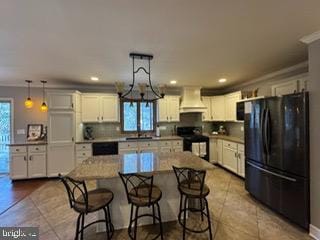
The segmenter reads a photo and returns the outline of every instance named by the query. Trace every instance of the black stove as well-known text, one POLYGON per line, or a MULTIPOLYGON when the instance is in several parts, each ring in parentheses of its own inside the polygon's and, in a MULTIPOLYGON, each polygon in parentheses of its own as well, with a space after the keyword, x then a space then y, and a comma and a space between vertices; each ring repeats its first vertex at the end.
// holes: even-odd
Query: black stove
POLYGON ((184 151, 190 151, 194 153, 196 155, 208 161, 209 161, 209 137, 202 135, 202 128, 200 127, 178 127, 177 130, 177 135, 182 137, 183 139, 183 147, 184 151))

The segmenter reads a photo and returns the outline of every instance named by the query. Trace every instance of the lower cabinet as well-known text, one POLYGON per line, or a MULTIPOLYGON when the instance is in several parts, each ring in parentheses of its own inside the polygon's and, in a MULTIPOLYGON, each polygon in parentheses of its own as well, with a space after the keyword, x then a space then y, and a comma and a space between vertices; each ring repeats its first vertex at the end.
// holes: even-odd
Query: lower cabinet
POLYGON ((182 140, 172 140, 164 141, 160 140, 158 141, 153 141, 145 142, 147 141, 133 142, 120 142, 119 144, 119 148, 118 150, 119 154, 134 153, 155 152, 162 152, 160 153, 167 152, 182 152, 183 150, 183 144, 182 140))
POLYGON ((245 177, 245 160, 244 145, 242 144, 238 144, 238 173, 240 176, 245 177))
POLYGON ((92 144, 87 143, 85 144, 76 144, 75 147, 76 165, 79 165, 85 160, 92 156, 92 144))
POLYGON ((46 167, 47 154, 46 145, 34 145, 30 146, 10 146, 10 178, 14 180, 17 179, 23 179, 32 178, 47 177, 47 171, 46 167))

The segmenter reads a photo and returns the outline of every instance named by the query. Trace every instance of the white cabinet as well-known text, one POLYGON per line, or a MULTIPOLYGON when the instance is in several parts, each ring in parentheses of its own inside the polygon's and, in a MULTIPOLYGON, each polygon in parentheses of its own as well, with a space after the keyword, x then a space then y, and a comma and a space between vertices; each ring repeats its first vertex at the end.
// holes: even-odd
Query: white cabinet
POLYGON ((62 110, 73 110, 77 107, 76 106, 80 107, 80 101, 76 102, 78 99, 74 93, 76 92, 72 91, 49 91, 51 90, 47 91, 48 107, 49 111, 62 110))
POLYGON ((161 140, 157 141, 148 141, 124 142, 120 142, 119 144, 119 148, 118 150, 119 154, 132 153, 155 152, 159 152, 161 153, 168 152, 182 152, 183 150, 183 144, 182 140, 169 140, 167 141, 161 140))
POLYGON ((68 174, 70 171, 74 169, 75 165, 74 150, 74 146, 73 142, 68 144, 64 143, 65 144, 49 144, 48 147, 48 161, 47 165, 48 177, 56 177, 60 173, 63 175, 68 174))
POLYGON ((215 121, 224 121, 225 119, 225 96, 215 96, 211 98, 211 110, 212 120, 215 121))
POLYGON ((225 141, 223 141, 223 166, 233 172, 237 173, 238 169, 238 165, 237 150, 237 144, 225 141))
POLYGON ((245 160, 244 149, 244 145, 242 144, 238 144, 238 155, 237 153, 238 159, 238 175, 241 175, 239 176, 245 177, 245 160))
POLYGON ((180 97, 178 96, 166 96, 163 98, 158 100, 157 103, 157 118, 158 122, 176 122, 180 121, 180 109, 179 111, 180 105, 180 97))
POLYGON ((117 95, 111 94, 82 94, 82 121, 85 122, 118 122, 119 120, 119 100, 117 95))
POLYGON ((282 95, 291 94, 299 92, 307 91, 308 89, 308 77, 305 75, 293 77, 296 79, 291 80, 278 84, 276 84, 271 87, 273 97, 274 96, 278 96, 282 95))
POLYGON ((217 141, 217 160, 218 164, 223 165, 223 140, 219 139, 217 141))
POLYGON ((228 121, 235 121, 237 120, 236 115, 236 104, 240 99, 241 101, 241 92, 234 92, 236 93, 232 93, 225 95, 225 120, 228 121))
POLYGON ((78 165, 82 163, 85 160, 92 156, 92 144, 86 143, 84 144, 76 144, 75 147, 76 165, 78 165))
POLYGON ((210 162, 215 163, 219 162, 218 161, 218 152, 217 145, 218 139, 211 138, 209 144, 209 148, 210 162))
POLYGON ((57 112, 50 112, 49 116, 48 117, 48 144, 52 144, 73 143, 74 139, 74 130, 75 132, 74 123, 74 113, 72 112, 64 112, 61 111, 57 112))
POLYGON ((202 101, 206 108, 207 108, 203 114, 202 112, 202 121, 212 121, 212 115, 211 111, 212 111, 211 105, 211 101, 212 97, 202 97, 202 101))
POLYGON ((34 178, 45 177, 47 176, 46 165, 46 145, 37 145, 35 146, 16 146, 10 147, 10 176, 12 180, 19 179, 34 178))

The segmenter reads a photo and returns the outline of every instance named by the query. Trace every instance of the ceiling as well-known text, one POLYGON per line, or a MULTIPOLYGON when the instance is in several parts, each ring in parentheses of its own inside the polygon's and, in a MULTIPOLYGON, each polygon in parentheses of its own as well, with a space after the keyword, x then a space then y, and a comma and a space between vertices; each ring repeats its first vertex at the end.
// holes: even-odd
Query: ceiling
POLYGON ((52 0, 48 1, 38 0, 0 0, 0 84, 21 84, 26 78, 38 81, 43 79, 51 83, 88 84, 111 84, 117 81, 131 82, 132 72, 131 61, 128 56, 131 51, 153 54, 152 67, 152 78, 154 82, 168 84, 170 80, 176 80, 179 85, 198 85, 215 88, 233 85, 307 60, 307 47, 299 42, 300 38, 320 29, 320 0, 270 0, 266 1, 248 0, 160 0, 52 0), (97 83, 93 83, 89 76, 97 76, 101 80, 97 83), (225 84, 219 84, 217 80, 223 77, 229 79, 225 84))

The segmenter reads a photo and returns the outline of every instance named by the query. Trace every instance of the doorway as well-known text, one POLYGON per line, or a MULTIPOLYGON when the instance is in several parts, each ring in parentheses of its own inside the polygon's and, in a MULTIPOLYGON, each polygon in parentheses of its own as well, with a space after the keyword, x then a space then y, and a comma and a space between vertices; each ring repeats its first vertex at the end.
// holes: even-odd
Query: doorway
POLYGON ((9 172, 9 147, 6 145, 8 144, 13 140, 12 138, 13 130, 12 132, 13 126, 13 116, 12 118, 13 113, 12 108, 13 110, 13 100, 11 99, 4 99, 0 98, 0 176, 7 175, 9 172))

